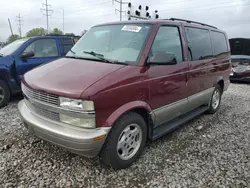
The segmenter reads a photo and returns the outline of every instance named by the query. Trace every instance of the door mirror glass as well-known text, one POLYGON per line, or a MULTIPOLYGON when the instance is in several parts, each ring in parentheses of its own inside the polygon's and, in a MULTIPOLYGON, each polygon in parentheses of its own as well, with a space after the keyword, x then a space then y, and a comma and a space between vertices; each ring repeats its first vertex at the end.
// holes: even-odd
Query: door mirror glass
POLYGON ((29 52, 24 52, 21 54, 21 58, 25 59, 28 58, 34 57, 34 55, 35 55, 33 51, 27 51, 29 52))
POLYGON ((176 57, 174 53, 162 52, 155 52, 149 59, 149 64, 165 65, 172 65, 177 64, 177 62, 176 57))

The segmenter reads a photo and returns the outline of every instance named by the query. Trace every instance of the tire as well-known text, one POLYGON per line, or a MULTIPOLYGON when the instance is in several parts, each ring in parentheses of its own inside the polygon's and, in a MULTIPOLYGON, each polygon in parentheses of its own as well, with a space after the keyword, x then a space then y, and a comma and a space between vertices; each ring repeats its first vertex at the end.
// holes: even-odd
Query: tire
POLYGON ((220 106, 222 94, 222 90, 220 86, 221 85, 216 85, 211 98, 208 111, 207 112, 208 114, 212 114, 216 113, 220 106), (216 101, 218 102, 215 102, 216 101))
POLYGON ((121 117, 113 126, 110 132, 100 153, 100 158, 102 163, 113 168, 117 170, 126 168, 132 165, 134 161, 138 158, 145 146, 147 138, 147 126, 143 118, 139 114, 132 112, 130 112, 121 117), (118 142, 119 144, 121 146, 118 146, 118 142))
POLYGON ((6 82, 2 80, 0 80, 0 108, 1 108, 7 105, 10 99, 10 93, 9 88, 6 82))

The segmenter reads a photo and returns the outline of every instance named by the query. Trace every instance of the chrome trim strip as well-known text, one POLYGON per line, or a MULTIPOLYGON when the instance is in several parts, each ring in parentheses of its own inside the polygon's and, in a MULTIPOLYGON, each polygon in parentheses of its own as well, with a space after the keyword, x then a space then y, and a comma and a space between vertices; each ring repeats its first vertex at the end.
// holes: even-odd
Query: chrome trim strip
POLYGON ((172 120, 177 117, 186 113, 202 105, 208 105, 210 102, 214 88, 214 87, 207 89, 198 93, 188 97, 172 103, 153 110, 150 114, 153 121, 154 127, 156 127, 162 124, 172 120))
POLYGON ((188 97, 189 105, 189 109, 192 110, 200 106, 205 104, 209 104, 215 87, 211 87, 213 88, 210 88, 200 92, 188 97))
POLYGON ((187 112, 188 110, 188 102, 187 98, 185 98, 178 101, 177 101, 173 103, 167 105, 154 110, 152 112, 154 115, 155 116, 154 127, 156 127, 166 122, 170 121, 175 118, 187 112))

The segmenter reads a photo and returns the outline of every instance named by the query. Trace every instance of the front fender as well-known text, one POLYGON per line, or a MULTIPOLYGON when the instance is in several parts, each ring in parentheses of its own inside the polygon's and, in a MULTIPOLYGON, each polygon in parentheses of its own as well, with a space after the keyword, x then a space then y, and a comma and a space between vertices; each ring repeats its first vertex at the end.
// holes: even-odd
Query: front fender
POLYGON ((110 127, 124 114, 129 111, 132 111, 133 109, 142 108, 146 110, 150 113, 152 110, 151 108, 146 102, 142 101, 133 101, 123 105, 116 110, 109 116, 104 125, 106 127, 110 127))
POLYGON ((7 84, 8 85, 10 90, 12 94, 15 94, 20 92, 20 88, 18 84, 17 84, 15 79, 13 77, 12 79, 11 73, 9 67, 3 64, 0 64, 0 79, 4 80, 7 84))

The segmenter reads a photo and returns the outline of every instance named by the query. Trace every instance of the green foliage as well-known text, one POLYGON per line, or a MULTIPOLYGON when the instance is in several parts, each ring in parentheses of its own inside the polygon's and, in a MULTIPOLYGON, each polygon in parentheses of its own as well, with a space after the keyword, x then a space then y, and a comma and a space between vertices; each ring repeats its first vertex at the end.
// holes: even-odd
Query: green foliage
POLYGON ((14 35, 9 36, 7 40, 7 42, 8 44, 14 42, 14 41, 19 39, 19 35, 14 34, 14 35))
POLYGON ((46 32, 44 28, 33 28, 33 29, 28 32, 27 32, 26 36, 29 37, 38 36, 42 36, 46 34, 46 32))
POLYGON ((65 35, 70 36, 75 36, 75 34, 73 33, 65 33, 65 35))
POLYGON ((63 35, 63 33, 60 29, 56 28, 54 28, 52 32, 49 34, 58 35, 63 35))

